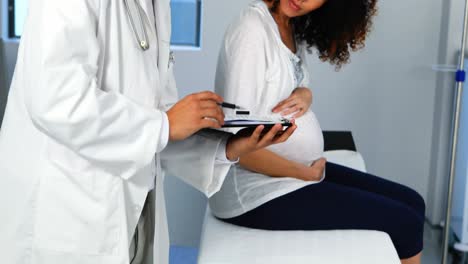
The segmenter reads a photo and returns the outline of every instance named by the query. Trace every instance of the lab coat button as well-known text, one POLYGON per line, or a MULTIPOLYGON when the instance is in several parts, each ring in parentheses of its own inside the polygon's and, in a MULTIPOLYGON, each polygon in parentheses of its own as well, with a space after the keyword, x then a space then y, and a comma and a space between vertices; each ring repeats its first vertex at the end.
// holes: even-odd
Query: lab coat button
POLYGON ((142 208, 140 207, 142 206, 136 205, 134 206, 134 210, 138 212, 141 211, 142 208))

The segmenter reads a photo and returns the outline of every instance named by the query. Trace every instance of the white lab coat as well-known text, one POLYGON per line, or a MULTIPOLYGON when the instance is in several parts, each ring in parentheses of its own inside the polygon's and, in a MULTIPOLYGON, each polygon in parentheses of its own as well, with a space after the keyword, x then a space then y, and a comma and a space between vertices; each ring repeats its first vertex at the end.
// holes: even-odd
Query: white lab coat
POLYGON ((215 162, 215 155, 224 140, 204 135, 191 137, 188 141, 166 145, 168 136, 163 134, 166 115, 162 111, 178 99, 170 59, 170 11, 169 0, 155 0, 154 11, 150 0, 139 0, 145 12, 144 20, 149 31, 150 49, 144 53, 139 49, 130 26, 123 0, 30 0, 29 13, 19 51, 17 65, 0 134, 0 264, 129 264, 129 246, 147 194, 156 179, 155 263, 167 264, 169 243, 163 189, 164 172, 176 174, 209 196, 218 190, 230 165, 215 162))

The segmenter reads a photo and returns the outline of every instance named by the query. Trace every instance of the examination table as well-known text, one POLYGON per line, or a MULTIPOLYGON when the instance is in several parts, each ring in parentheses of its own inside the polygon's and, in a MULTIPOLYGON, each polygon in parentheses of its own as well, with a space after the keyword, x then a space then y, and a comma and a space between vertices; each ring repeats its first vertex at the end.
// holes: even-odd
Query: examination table
MULTIPOLYGON (((375 231, 356 230, 316 231, 270 231, 251 229, 228 224, 217 219, 211 214, 208 207, 205 217, 202 233, 198 264, 343 264, 400 264, 399 258, 390 238, 386 233, 375 231)), ((325 145, 325 156, 329 161, 359 170, 366 171, 364 160, 356 150, 351 132, 328 131, 324 133, 325 145)))

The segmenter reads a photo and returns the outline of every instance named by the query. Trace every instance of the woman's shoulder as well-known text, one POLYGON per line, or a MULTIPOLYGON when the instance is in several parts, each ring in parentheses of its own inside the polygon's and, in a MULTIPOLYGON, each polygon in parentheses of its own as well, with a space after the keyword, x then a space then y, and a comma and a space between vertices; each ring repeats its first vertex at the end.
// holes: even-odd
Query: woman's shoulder
POLYGON ((230 25, 226 33, 227 36, 232 35, 244 34, 249 35, 255 35, 260 36, 266 33, 268 25, 264 12, 263 8, 261 7, 262 1, 255 1, 247 6, 240 14, 230 25))

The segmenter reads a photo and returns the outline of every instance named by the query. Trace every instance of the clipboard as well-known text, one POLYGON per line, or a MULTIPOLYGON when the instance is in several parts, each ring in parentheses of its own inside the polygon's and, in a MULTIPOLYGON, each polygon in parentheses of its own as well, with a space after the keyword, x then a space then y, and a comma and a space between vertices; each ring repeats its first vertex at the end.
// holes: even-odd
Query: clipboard
POLYGON ((235 127, 244 128, 255 128, 261 125, 265 126, 264 132, 270 130, 274 125, 279 124, 283 125, 283 128, 286 128, 292 126, 291 121, 285 118, 280 117, 276 116, 268 116, 264 117, 260 116, 244 115, 237 115, 233 116, 225 116, 223 128, 231 128, 235 127))
MULTIPOLYGON (((261 132, 261 136, 265 135, 273 126, 279 123, 283 125, 283 132, 293 125, 291 121, 287 119, 278 117, 267 117, 245 116, 235 115, 237 116, 225 116, 225 123, 221 129, 203 129, 212 133, 228 133, 232 134, 232 132, 227 131, 224 129, 241 128, 235 134, 242 137, 249 137, 255 130, 259 125, 263 125, 264 127, 263 131, 261 132)), ((279 132, 280 135, 282 132, 279 132)))

